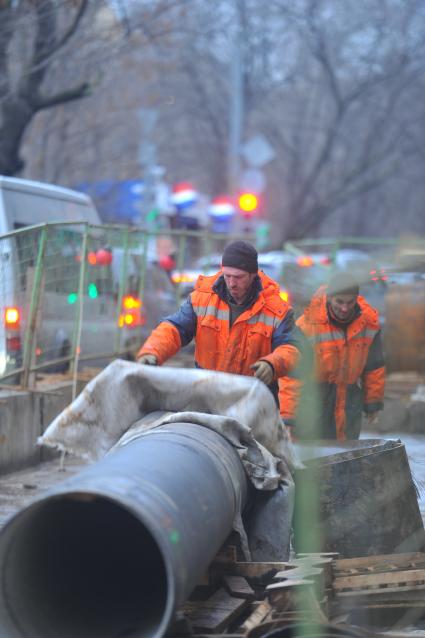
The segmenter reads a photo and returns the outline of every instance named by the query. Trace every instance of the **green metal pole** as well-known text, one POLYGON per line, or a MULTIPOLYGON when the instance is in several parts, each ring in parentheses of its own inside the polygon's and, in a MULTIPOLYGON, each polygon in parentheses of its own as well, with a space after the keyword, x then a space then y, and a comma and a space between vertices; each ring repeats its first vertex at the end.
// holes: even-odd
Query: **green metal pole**
POLYGON ((143 252, 142 259, 141 261, 139 279, 138 296, 144 304, 144 296, 143 298, 144 293, 146 273, 147 267, 147 256, 148 248, 149 234, 145 231, 143 234, 142 243, 141 241, 143 252))
POLYGON ((80 267, 77 302, 77 323, 75 328, 74 345, 74 358, 71 364, 71 368, 73 376, 72 393, 72 400, 75 399, 77 391, 77 386, 78 364, 80 351, 83 317, 84 291, 84 285, 86 274, 87 251, 88 235, 88 225, 85 223, 82 245, 80 267))
POLYGON ((27 328, 25 333, 23 359, 23 365, 24 371, 22 377, 22 383, 23 387, 28 387, 33 349, 37 326, 37 316, 41 294, 42 281, 44 266, 44 258, 48 227, 44 226, 41 230, 41 233, 39 245, 30 304, 27 328))
POLYGON ((121 332, 121 328, 119 324, 119 319, 122 308, 122 301, 124 296, 127 277, 127 271, 129 247, 129 241, 130 227, 126 227, 124 231, 124 240, 123 259, 120 277, 116 313, 116 329, 114 349, 114 353, 117 354, 120 352, 121 332))

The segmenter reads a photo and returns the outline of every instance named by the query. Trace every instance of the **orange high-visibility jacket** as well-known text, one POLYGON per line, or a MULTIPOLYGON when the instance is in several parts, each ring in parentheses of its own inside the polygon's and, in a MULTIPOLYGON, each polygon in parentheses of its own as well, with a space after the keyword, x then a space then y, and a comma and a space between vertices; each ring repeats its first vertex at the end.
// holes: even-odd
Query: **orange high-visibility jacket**
POLYGON ((198 367, 250 376, 254 375, 251 365, 260 359, 268 361, 274 368, 275 379, 288 373, 296 363, 298 356, 297 340, 293 334, 294 322, 293 312, 289 305, 279 297, 279 285, 260 270, 256 284, 258 290, 250 307, 243 311, 230 328, 230 309, 222 294, 224 283, 224 279, 221 272, 209 277, 200 276, 191 295, 178 311, 160 323, 143 345, 137 356, 144 354, 155 354, 159 365, 178 352, 180 347, 185 345, 195 338, 195 362, 198 367))
MULTIPOLYGON (((335 438, 340 440, 358 438, 360 431, 362 409, 366 414, 383 408, 385 373, 378 312, 367 303, 365 299, 359 296, 356 317, 343 329, 332 322, 328 314, 326 302, 326 287, 321 287, 313 297, 309 306, 295 323, 313 347, 314 355, 314 377, 318 391, 316 395, 317 403, 314 407, 316 429, 315 438, 335 438)), ((295 425, 295 415, 298 401, 309 401, 308 397, 302 395, 301 381, 293 375, 279 380, 279 400, 281 414, 288 425, 295 425)), ((302 438, 302 424, 297 423, 294 434, 302 438)))

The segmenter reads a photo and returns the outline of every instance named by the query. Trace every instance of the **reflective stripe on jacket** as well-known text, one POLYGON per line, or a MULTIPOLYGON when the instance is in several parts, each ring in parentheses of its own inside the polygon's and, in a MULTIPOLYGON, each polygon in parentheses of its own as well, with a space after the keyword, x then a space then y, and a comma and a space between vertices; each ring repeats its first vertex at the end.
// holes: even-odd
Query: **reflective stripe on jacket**
POLYGON ((273 367, 276 379, 285 374, 296 364, 298 356, 297 340, 293 334, 294 320, 292 309, 279 295, 279 288, 276 282, 260 271, 258 275, 258 292, 251 306, 241 313, 230 328, 230 309, 228 304, 220 293, 220 286, 224 284, 221 272, 209 277, 199 276, 194 291, 176 313, 168 317, 154 330, 137 355, 150 353, 157 355, 159 365, 177 352, 180 347, 186 345, 194 336, 196 340, 195 355, 195 363, 202 368, 251 376, 255 373, 249 367, 260 359, 268 361, 273 367))
MULTIPOLYGON (((330 321, 326 304, 326 290, 323 286, 316 294, 302 316, 297 321, 297 325, 310 343, 314 351, 314 375, 317 391, 316 395, 318 405, 310 407, 315 416, 315 438, 335 438, 343 440, 347 438, 359 438, 362 408, 365 412, 372 412, 383 408, 384 382, 385 373, 378 312, 369 305, 363 297, 358 297, 359 313, 344 330, 330 321)), ((300 382, 295 375, 279 380, 279 398, 281 413, 285 421, 294 423, 296 405, 300 391, 300 382)), ((296 433, 301 439, 303 435, 297 424, 296 433)), ((301 394, 301 401, 309 401, 305 394, 301 394)))

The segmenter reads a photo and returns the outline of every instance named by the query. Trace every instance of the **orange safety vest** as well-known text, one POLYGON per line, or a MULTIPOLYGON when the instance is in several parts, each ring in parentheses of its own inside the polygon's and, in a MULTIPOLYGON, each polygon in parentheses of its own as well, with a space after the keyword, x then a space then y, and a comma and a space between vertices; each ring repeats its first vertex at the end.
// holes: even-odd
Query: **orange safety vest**
POLYGON ((298 351, 291 345, 280 345, 272 353, 272 337, 274 329, 286 316, 290 309, 289 305, 279 297, 279 286, 260 270, 259 275, 263 289, 254 303, 237 318, 229 329, 230 310, 228 304, 211 289, 218 276, 199 277, 191 298, 193 308, 197 318, 195 361, 202 368, 251 376, 255 373, 249 367, 260 359, 269 361, 275 370, 275 377, 283 376, 295 363, 298 351))
MULTIPOLYGON (((329 419, 333 418, 337 439, 344 440, 351 434, 347 429, 350 409, 361 413, 361 408, 366 405, 381 405, 383 400, 385 371, 382 361, 368 369, 367 365, 371 344, 380 330, 378 312, 369 305, 363 297, 359 296, 358 301, 361 313, 347 326, 345 333, 329 320, 326 304, 326 288, 322 286, 312 299, 311 303, 296 323, 313 346, 314 354, 314 377, 316 382, 321 385, 322 401, 332 401, 333 405, 322 405, 318 408, 329 419)), ((279 381, 279 401, 283 418, 290 421, 294 418, 296 405, 300 390, 300 382, 294 378, 286 377, 279 381)))
MULTIPOLYGON (((272 349, 272 340, 274 331, 291 311, 290 306, 279 297, 279 285, 261 271, 259 271, 262 288, 253 304, 238 316, 230 329, 230 307, 212 288, 222 273, 207 277, 200 276, 190 297, 192 308, 196 318, 195 349, 195 363, 201 368, 250 376, 254 375, 251 365, 260 359, 268 361, 273 367, 276 378, 287 374, 295 365, 298 359, 298 348, 290 343, 283 343, 272 349)), ((180 334, 176 326, 165 320, 153 331, 141 348, 137 356, 150 353, 155 355, 160 365, 177 352, 181 346, 180 334)))

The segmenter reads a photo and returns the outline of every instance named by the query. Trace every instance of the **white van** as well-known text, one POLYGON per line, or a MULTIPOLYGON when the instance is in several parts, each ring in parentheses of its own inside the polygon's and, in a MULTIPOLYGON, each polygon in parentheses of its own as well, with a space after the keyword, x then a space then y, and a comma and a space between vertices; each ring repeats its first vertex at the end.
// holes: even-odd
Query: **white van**
POLYGON ((93 355, 115 352, 135 352, 152 326, 160 317, 173 311, 175 304, 174 290, 164 271, 159 282, 150 271, 155 266, 149 263, 142 302, 138 297, 140 263, 134 255, 129 255, 124 286, 120 279, 123 249, 113 248, 112 264, 94 265, 90 259, 95 253, 89 251, 105 248, 101 241, 111 231, 102 226, 97 210, 89 197, 73 190, 43 183, 0 176, 0 380, 7 377, 22 366, 25 341, 28 335, 31 298, 41 230, 37 225, 58 222, 64 225, 50 227, 43 262, 42 292, 34 328, 35 338, 31 348, 31 366, 39 366, 54 361, 47 371, 63 371, 70 365, 65 359, 69 356, 74 345, 78 344, 81 360, 88 358, 94 363, 93 355), (80 334, 76 332, 78 307, 76 302, 80 272, 80 256, 84 227, 80 222, 88 222, 90 226, 83 305, 83 321, 80 334), (118 311, 119 296, 122 295, 122 308, 118 311))
POLYGON ((0 236, 23 227, 50 222, 66 222, 83 221, 93 224, 101 224, 99 215, 90 197, 82 193, 66 188, 44 183, 0 175, 0 236))
MULTIPOLYGON (((49 222, 87 222, 95 225, 102 223, 92 200, 87 196, 74 190, 44 183, 0 175, 0 309, 1 313, 0 334, 0 375, 4 374, 7 369, 17 367, 22 363, 23 335, 25 327, 25 309, 28 305, 29 289, 24 298, 20 283, 23 276, 22 270, 32 264, 21 264, 22 268, 18 268, 17 254, 20 250, 20 239, 15 236, 7 237, 10 233, 28 227, 49 222)), ((57 325, 55 339, 62 333, 57 325)), ((23 241, 26 235, 22 235, 23 241)))

